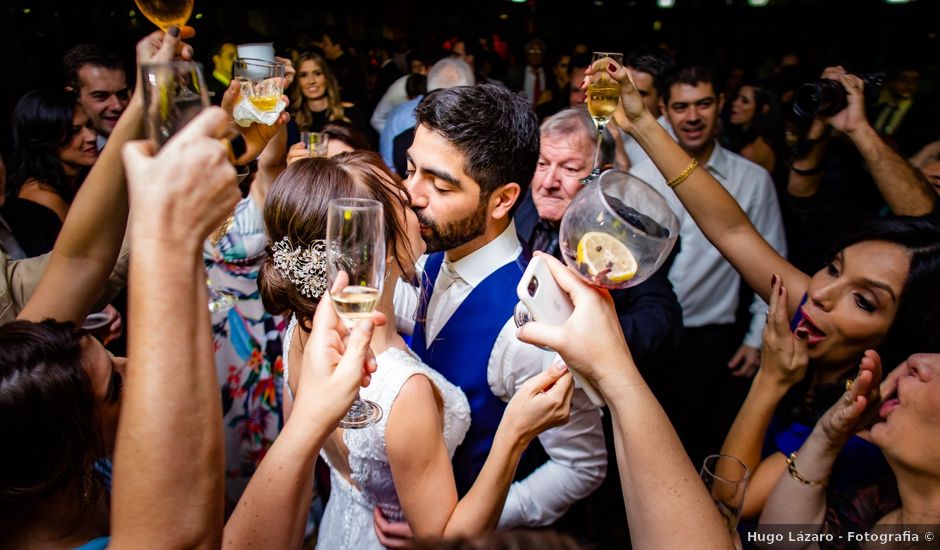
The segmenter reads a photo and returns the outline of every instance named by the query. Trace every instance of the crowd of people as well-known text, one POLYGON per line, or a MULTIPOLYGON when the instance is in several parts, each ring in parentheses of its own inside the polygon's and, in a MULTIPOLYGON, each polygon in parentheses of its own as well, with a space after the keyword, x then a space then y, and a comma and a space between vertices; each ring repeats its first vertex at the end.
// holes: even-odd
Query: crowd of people
MULTIPOLYGON (((627 52, 622 64, 594 66, 586 43, 555 53, 539 38, 528 39, 513 66, 503 44, 454 38, 433 52, 375 44, 367 71, 345 33, 333 27, 298 48, 281 48, 286 109, 273 124, 236 125, 232 116, 242 90, 232 73, 237 45, 223 42, 205 56, 212 103, 160 148, 145 138, 142 64, 194 59, 191 27, 146 35, 136 46, 136 79, 113 52, 85 43, 64 53, 62 86, 27 92, 12 110, 14 149, 0 168, 0 435, 11 444, 0 460, 0 548, 210 547, 429 548, 745 548, 776 543, 775 526, 800 525, 820 537, 940 526, 940 243, 940 122, 917 93, 921 69, 901 64, 882 76, 853 74, 837 64, 812 72, 791 54, 755 74, 701 63, 658 47, 627 52), (678 243, 658 272, 637 287, 609 291, 590 286, 563 264, 558 224, 595 165, 596 126, 585 106, 587 85, 603 75, 621 86, 617 108, 598 145, 601 168, 630 172, 661 194, 679 221, 678 243), (336 198, 372 199, 384 206, 385 288, 371 317, 348 329, 326 297, 327 207, 336 198), (516 288, 532 255, 542 258, 575 309, 564 325, 515 324, 516 288), (749 471, 739 526, 731 528, 697 472, 707 455, 736 457, 749 471), (381 420, 360 430, 338 425, 359 392, 384 410, 381 420), (801 83, 835 90, 836 108, 816 111, 801 83), (209 313, 206 281, 235 297, 233 308, 209 313), (300 133, 321 131, 330 137, 326 156, 312 157, 300 133), (600 409, 573 379, 572 370, 594 385, 607 405, 600 409)), ((823 547, 854 547, 850 539, 830 539, 823 547)))

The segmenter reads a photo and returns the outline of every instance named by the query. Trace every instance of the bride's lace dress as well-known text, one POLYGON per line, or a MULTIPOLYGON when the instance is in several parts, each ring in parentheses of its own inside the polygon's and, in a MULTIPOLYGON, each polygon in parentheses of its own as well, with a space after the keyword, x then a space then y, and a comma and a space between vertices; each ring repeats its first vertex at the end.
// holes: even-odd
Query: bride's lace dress
MULTIPOLYGON (((444 405, 444 439, 450 457, 462 441, 470 425, 470 410, 468 402, 462 391, 426 365, 412 352, 395 348, 390 348, 376 357, 378 367, 368 387, 361 389, 361 397, 379 404, 384 414, 380 421, 366 428, 345 430, 344 441, 349 451, 349 467, 355 486, 338 474, 331 463, 331 492, 319 529, 317 548, 326 550, 351 549, 382 549, 373 529, 373 510, 377 505, 389 520, 400 521, 404 519, 393 481, 385 446, 385 433, 389 412, 402 386, 412 375, 425 375, 441 394, 444 405)), ((284 377, 286 381, 289 367, 287 361, 292 333, 297 322, 293 319, 285 335, 284 358, 284 377)))

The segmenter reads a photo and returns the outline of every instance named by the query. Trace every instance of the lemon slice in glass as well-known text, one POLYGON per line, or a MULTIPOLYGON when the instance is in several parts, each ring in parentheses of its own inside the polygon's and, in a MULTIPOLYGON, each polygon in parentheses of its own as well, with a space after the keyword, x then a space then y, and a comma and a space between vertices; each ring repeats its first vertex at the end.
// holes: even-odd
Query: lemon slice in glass
POLYGON ((576 260, 580 271, 595 279, 598 283, 602 283, 605 279, 611 283, 616 284, 623 283, 633 278, 636 274, 638 267, 637 261, 627 246, 611 235, 601 232, 589 232, 584 234, 578 244, 576 260))

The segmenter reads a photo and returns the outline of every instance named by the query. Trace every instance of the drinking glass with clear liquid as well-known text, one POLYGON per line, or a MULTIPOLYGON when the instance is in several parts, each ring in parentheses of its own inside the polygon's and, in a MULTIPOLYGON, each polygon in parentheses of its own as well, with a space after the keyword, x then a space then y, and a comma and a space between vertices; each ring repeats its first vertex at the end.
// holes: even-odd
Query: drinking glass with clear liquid
POLYGON ((283 84, 285 72, 285 66, 281 63, 249 58, 235 59, 233 66, 234 78, 240 84, 242 96, 246 98, 260 113, 275 112, 283 91, 283 84))
MULTIPOLYGON (((639 285, 656 272, 668 257, 678 237, 680 227, 678 219, 665 199, 652 187, 633 175, 617 170, 608 170, 593 180, 574 196, 560 221, 559 244, 564 262, 589 284, 610 289, 621 289, 639 285)), ((596 389, 572 370, 577 381, 596 405, 603 406, 603 401, 596 389)), ((520 302, 513 313, 517 324, 524 323, 530 314, 520 302)))
POLYGON ((666 200, 652 187, 633 175, 617 170, 608 170, 574 196, 562 217, 559 230, 559 246, 565 263, 576 271, 589 284, 610 289, 621 289, 638 285, 655 273, 671 252, 679 233, 680 223, 666 200))
MULTIPOLYGON (((385 276, 386 254, 384 209, 380 202, 369 199, 334 199, 329 202, 327 222, 327 276, 330 298, 337 313, 348 329, 352 329, 359 320, 370 317, 380 298, 385 276)), ((375 403, 358 397, 338 426, 345 428, 362 428, 380 420, 383 414, 381 408, 375 403)))
POLYGON ((309 157, 328 157, 329 134, 321 132, 300 131, 301 142, 308 151, 309 157))
POLYGON ((730 532, 734 533, 740 518, 750 473, 746 465, 736 458, 728 455, 711 455, 705 458, 700 474, 726 525, 730 532))
MULTIPOLYGON (((185 61, 142 64, 141 69, 142 77, 147 84, 143 90, 145 114, 144 120, 146 135, 160 148, 187 123, 210 105, 201 65, 195 62, 185 61)), ((236 298, 234 294, 214 288, 207 276, 208 307, 211 313, 227 310, 234 305, 236 298)), ((227 224, 231 223, 231 218, 223 225, 227 228, 227 224)))
POLYGON ((620 94, 620 84, 609 76, 607 69, 610 64, 622 65, 623 54, 611 52, 594 52, 592 58, 592 67, 594 71, 588 86, 587 95, 587 103, 588 109, 597 129, 597 141, 592 172, 586 177, 582 179, 582 183, 587 184, 600 174, 599 158, 603 131, 616 109, 620 94))
POLYGON ((183 27, 187 22, 191 15, 193 8, 194 0, 135 0, 136 5, 144 17, 145 17, 164 31, 166 31, 172 26, 183 27))

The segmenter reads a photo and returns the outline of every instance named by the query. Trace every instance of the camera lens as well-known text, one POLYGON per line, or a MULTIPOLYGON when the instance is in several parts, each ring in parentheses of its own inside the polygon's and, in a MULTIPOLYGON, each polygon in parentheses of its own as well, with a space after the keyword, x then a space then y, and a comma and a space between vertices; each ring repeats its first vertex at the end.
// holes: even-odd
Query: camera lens
POLYGON ((801 117, 830 116, 842 110, 846 105, 846 92, 841 83, 828 79, 821 80, 804 84, 796 91, 793 102, 794 112, 801 117))
POLYGON ((532 277, 527 287, 528 292, 531 297, 534 297, 536 291, 539 285, 538 281, 536 277, 532 277))

